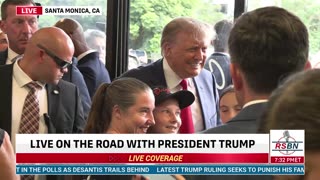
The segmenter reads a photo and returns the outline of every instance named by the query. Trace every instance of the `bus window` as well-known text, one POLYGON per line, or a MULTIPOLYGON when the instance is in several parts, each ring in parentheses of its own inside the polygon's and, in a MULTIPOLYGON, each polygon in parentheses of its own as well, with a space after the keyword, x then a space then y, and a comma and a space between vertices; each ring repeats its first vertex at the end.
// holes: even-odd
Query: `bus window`
POLYGON ((309 59, 313 68, 320 68, 319 63, 320 65, 320 28, 319 24, 320 20, 319 16, 320 6, 320 1, 308 0, 303 1, 281 0, 249 0, 248 3, 248 11, 256 9, 260 7, 269 6, 276 6, 284 8, 293 13, 301 19, 304 23, 308 29, 309 35, 309 59))
POLYGON ((96 1, 88 0, 38 0, 38 1, 43 7, 50 6, 61 6, 65 7, 84 6, 98 6, 101 10, 101 15, 41 15, 39 18, 39 28, 52 26, 59 20, 63 18, 70 18, 74 19, 79 22, 82 26, 84 32, 88 29, 96 29, 106 33, 106 16, 107 12, 106 10, 107 4, 107 0, 94 0, 96 1))

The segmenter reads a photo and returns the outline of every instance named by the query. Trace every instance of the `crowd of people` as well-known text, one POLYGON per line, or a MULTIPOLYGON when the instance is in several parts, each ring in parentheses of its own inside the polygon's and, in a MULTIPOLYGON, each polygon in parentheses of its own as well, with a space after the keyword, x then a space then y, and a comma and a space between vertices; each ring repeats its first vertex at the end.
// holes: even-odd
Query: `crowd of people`
MULTIPOLYGON (((301 20, 291 12, 279 7, 264 7, 243 14, 234 23, 224 20, 217 23, 213 28, 209 24, 190 17, 181 17, 173 19, 163 29, 160 45, 163 58, 144 66, 129 70, 111 82, 108 72, 103 63, 105 59, 105 34, 96 30, 84 31, 81 25, 74 19, 64 18, 55 23, 52 27, 38 28, 37 15, 16 16, 16 6, 35 6, 33 0, 6 0, 1 4, 0 41, 0 81, 2 85, 0 89, 1 108, 0 113, 0 179, 39 179, 40 176, 28 175, 16 176, 15 171, 15 133, 106 133, 110 134, 183 133, 268 133, 270 129, 306 129, 306 179, 316 179, 319 175, 319 136, 320 118, 317 109, 320 104, 320 98, 317 87, 320 86, 320 70, 309 70, 310 66, 308 59, 309 47, 308 30, 301 20), (216 52, 207 58, 206 51, 210 44, 214 45, 216 52), (94 38, 101 38, 94 44, 94 38)), ((215 176, 214 179, 288 179, 296 177, 284 176, 280 177, 264 176, 215 176)), ((92 179, 144 179, 144 176, 88 176, 92 179)), ((212 176, 175 176, 176 179, 212 179, 212 176)), ((46 179, 61 179, 61 176, 47 176, 46 179)))

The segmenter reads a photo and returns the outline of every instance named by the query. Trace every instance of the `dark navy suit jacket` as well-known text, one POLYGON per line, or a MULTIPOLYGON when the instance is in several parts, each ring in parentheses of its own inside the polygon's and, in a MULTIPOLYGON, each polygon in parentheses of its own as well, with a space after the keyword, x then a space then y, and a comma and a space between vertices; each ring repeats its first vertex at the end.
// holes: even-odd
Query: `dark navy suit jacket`
POLYGON ((230 58, 228 54, 224 53, 214 52, 206 61, 206 63, 204 67, 206 69, 213 73, 215 77, 219 94, 221 94, 221 91, 228 86, 232 84, 232 80, 230 70, 230 58))
MULTIPOLYGON (((64 74, 63 78, 62 79, 68 82, 70 82, 76 85, 79 89, 83 109, 84 117, 86 120, 89 113, 91 105, 91 99, 86 85, 83 77, 81 73, 77 67, 77 63, 76 59, 73 59, 73 65, 68 67, 68 72, 64 74)), ((0 52, 0 65, 4 65, 6 64, 6 60, 8 56, 8 48, 7 50, 0 52)))
MULTIPOLYGON (((204 69, 203 69, 199 75, 193 78, 194 83, 196 88, 201 108, 202 115, 204 122, 205 130, 210 128, 215 127, 221 124, 218 107, 219 98, 216 87, 215 79, 212 73, 204 69)), ((162 86, 167 87, 167 84, 165 78, 163 67, 163 60, 159 60, 146 66, 141 66, 135 69, 130 70, 120 77, 133 77, 139 79, 147 84, 151 87, 158 86, 162 86)))
MULTIPOLYGON (((211 134, 233 134, 237 133, 246 134, 257 133, 257 129, 258 129, 260 121, 259 120, 266 107, 266 103, 257 103, 259 104, 254 104, 247 107, 240 111, 238 115, 224 125, 218 127, 212 128, 202 132, 202 133, 211 134)), ((255 179, 264 180, 272 180, 272 176, 266 175, 258 175, 260 176, 252 175, 232 175, 228 176, 222 175, 203 175, 199 176, 193 175, 187 175, 184 177, 188 180, 209 180, 213 179, 218 180, 257 180, 255 179)))
MULTIPOLYGON (((49 117, 45 119, 49 134, 50 133, 81 133, 86 125, 86 120, 84 116, 78 89, 76 86, 66 81, 60 80, 58 84, 56 85, 47 84, 46 87, 47 90, 48 112, 49 117)), ((13 64, 7 65, 0 66, 0 81, 1 85, 0 92, 0 127, 8 132, 12 136, 11 132, 12 120, 12 88, 13 68, 13 64)))
POLYGON ((264 111, 265 108, 267 103, 257 103, 259 104, 254 104, 244 108, 232 119, 225 124, 218 127, 212 128, 205 131, 202 132, 208 134, 213 133, 256 133, 259 125, 259 121, 260 117, 264 111))
MULTIPOLYGON (((82 133, 85 127, 86 123, 86 119, 84 115, 83 108, 81 103, 81 99, 79 93, 79 89, 73 84, 61 79, 57 85, 53 85, 47 84, 46 87, 47 91, 48 113, 49 116, 45 117, 45 122, 48 129, 48 133, 82 133)), ((11 132, 12 120, 12 86, 13 68, 13 64, 9 65, 0 65, 0 82, 1 86, 0 91, 0 127, 8 132, 8 134, 12 136, 11 132)), ((50 176, 46 176, 47 180, 63 180, 65 176, 59 176, 54 175, 50 176)))
POLYGON ((111 82, 109 74, 106 68, 99 58, 99 53, 97 52, 92 52, 82 57, 80 61, 78 61, 78 68, 82 74, 84 78, 86 84, 91 98, 92 98, 96 91, 99 86, 103 83, 109 83, 111 82))

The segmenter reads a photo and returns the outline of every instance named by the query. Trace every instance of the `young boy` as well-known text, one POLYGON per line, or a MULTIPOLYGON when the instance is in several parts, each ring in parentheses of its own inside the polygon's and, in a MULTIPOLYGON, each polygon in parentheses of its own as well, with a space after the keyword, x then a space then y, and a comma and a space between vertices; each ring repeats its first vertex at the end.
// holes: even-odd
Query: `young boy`
POLYGON ((172 93, 166 88, 161 87, 157 87, 152 90, 155 96, 155 108, 153 112, 155 123, 156 124, 148 129, 148 133, 178 133, 181 123, 180 113, 182 109, 190 105, 194 102, 195 98, 192 92, 185 90, 178 91, 174 93, 172 93))

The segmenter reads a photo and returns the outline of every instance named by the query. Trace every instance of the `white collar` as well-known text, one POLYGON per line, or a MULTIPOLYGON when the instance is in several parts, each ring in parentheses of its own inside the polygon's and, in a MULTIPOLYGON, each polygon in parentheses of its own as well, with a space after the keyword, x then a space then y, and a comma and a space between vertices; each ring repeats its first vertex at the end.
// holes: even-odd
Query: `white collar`
POLYGON ((81 59, 82 58, 88 54, 94 52, 96 52, 96 50, 89 50, 85 52, 84 52, 77 57, 77 60, 80 61, 81 59))
POLYGON ((170 90, 171 91, 179 85, 182 79, 172 70, 167 61, 164 57, 163 59, 163 68, 165 77, 167 84, 167 85, 170 90))
POLYGON ((9 61, 11 65, 13 62, 10 61, 15 58, 17 56, 18 56, 20 55, 15 52, 9 47, 8 48, 8 54, 7 61, 9 61))
MULTIPOLYGON (((18 61, 16 61, 13 66, 13 76, 15 79, 19 87, 21 88, 30 82, 33 81, 20 67, 18 63, 18 61)), ((38 82, 37 83, 43 88, 45 84, 38 82)))
POLYGON ((257 99, 259 100, 255 100, 247 102, 243 107, 243 108, 256 104, 260 103, 264 103, 268 101, 267 99, 257 99))

